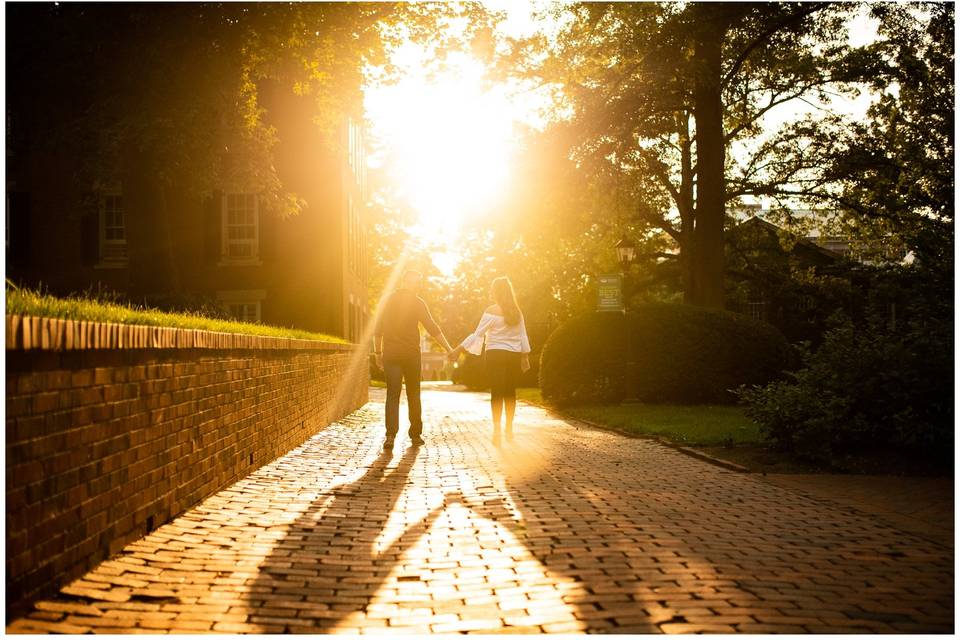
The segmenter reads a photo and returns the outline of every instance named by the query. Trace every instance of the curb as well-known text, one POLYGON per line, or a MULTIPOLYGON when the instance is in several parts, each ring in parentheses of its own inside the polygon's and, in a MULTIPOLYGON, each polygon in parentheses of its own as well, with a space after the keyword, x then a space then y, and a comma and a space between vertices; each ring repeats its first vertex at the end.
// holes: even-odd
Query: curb
POLYGON ((741 473, 752 473, 747 467, 719 458, 714 457, 691 447, 678 444, 660 436, 632 432, 621 428, 604 425, 580 418, 569 416, 559 412, 551 407, 527 400, 520 400, 530 405, 537 407, 557 418, 572 423, 579 423, 587 427, 615 433, 630 438, 651 440, 689 456, 729 470, 741 473))

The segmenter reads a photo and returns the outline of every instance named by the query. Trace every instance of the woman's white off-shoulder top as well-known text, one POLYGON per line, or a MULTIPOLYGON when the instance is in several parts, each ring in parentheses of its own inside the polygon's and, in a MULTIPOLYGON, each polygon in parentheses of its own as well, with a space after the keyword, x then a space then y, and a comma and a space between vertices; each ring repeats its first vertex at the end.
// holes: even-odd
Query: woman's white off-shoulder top
POLYGON ((485 336, 487 350, 493 349, 524 353, 528 353, 531 351, 522 315, 519 323, 512 326, 507 325, 503 316, 484 311, 476 330, 463 341, 460 345, 468 352, 475 355, 481 354, 485 336))

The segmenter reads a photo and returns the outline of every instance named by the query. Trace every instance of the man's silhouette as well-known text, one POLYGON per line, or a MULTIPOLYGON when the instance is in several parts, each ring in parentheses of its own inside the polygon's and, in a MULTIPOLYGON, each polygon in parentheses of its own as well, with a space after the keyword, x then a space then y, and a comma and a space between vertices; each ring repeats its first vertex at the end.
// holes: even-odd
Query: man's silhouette
POLYGON ((431 315, 425 303, 418 295, 422 281, 422 274, 413 270, 406 270, 402 276, 400 287, 387 298, 378 317, 375 332, 374 349, 378 366, 383 369, 387 386, 387 395, 385 409, 386 437, 383 447, 391 449, 399 428, 399 402, 402 383, 405 381, 410 425, 409 434, 413 445, 423 444, 420 393, 421 360, 420 355, 420 324, 448 353, 452 348, 431 315))

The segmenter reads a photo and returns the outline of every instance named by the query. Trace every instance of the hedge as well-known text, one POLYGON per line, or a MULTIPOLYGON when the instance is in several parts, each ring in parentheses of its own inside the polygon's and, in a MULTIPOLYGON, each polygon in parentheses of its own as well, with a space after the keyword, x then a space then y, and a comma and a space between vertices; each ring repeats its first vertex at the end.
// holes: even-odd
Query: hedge
POLYGON ((773 444, 800 457, 839 468, 846 468, 850 459, 880 451, 893 451, 904 457, 921 457, 935 469, 950 468, 954 450, 953 321, 927 317, 899 323, 893 330, 876 317, 858 327, 846 318, 828 332, 820 348, 803 353, 803 366, 786 379, 775 381, 764 387, 745 387, 740 394, 747 403, 746 414, 758 423, 762 432, 773 444))
POLYGON ((785 339, 773 326, 731 313, 677 304, 649 303, 640 305, 628 314, 595 312, 577 316, 557 328, 544 346, 540 364, 540 383, 544 399, 558 405, 617 403, 628 397, 647 402, 692 404, 709 403, 735 403, 738 399, 732 391, 745 384, 764 384, 774 379, 793 362, 793 351, 785 339))

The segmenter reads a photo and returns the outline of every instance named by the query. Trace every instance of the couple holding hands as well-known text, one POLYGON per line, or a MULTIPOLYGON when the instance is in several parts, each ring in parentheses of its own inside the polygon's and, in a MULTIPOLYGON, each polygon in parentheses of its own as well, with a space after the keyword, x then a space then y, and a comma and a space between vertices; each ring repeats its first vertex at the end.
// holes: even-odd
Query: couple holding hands
POLYGON ((386 432, 385 448, 392 447, 399 428, 399 402, 402 383, 406 383, 411 443, 416 446, 423 444, 420 393, 421 366, 419 324, 448 352, 448 359, 455 362, 464 351, 480 356, 486 339, 485 361, 491 388, 491 407, 493 426, 493 443, 499 447, 501 436, 501 424, 505 425, 505 438, 511 442, 513 421, 516 405, 516 389, 520 375, 530 368, 529 358, 530 348, 522 314, 517 303, 513 288, 508 278, 499 276, 492 282, 490 292, 492 303, 483 313, 476 330, 455 348, 451 347, 443 333, 432 317, 425 303, 418 295, 422 282, 422 274, 413 270, 403 272, 399 288, 387 297, 378 316, 374 336, 374 348, 377 364, 384 372, 387 389, 385 414, 386 432))

